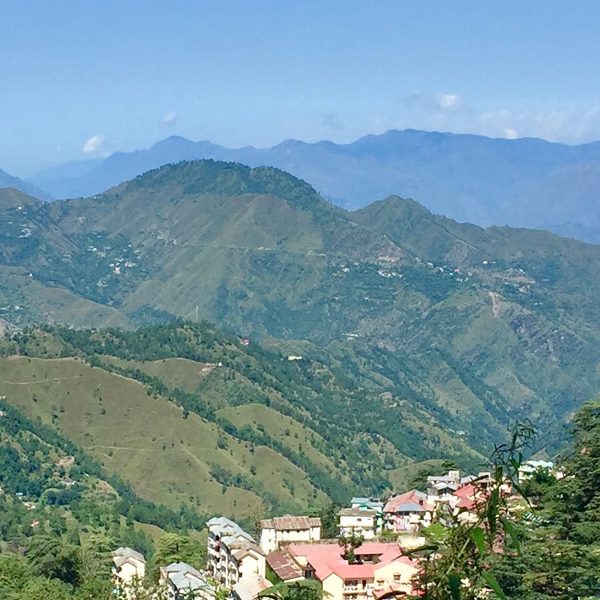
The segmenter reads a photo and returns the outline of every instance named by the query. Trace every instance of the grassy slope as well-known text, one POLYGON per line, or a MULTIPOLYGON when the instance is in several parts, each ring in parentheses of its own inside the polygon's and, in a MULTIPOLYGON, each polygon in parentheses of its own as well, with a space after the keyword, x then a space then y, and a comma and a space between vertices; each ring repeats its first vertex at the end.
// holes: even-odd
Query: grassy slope
POLYGON ((292 506, 307 505, 324 498, 307 481, 300 470, 270 449, 262 447, 251 450, 244 444, 193 414, 183 420, 181 410, 163 398, 150 396, 140 383, 83 364, 73 359, 52 360, 13 358, 0 361, 0 393, 31 417, 39 417, 98 458, 107 469, 124 477, 142 497, 174 506, 185 503, 204 512, 238 513, 247 516, 259 512, 261 505, 259 486, 265 485, 282 502, 292 506), (256 468, 256 491, 250 491, 232 486, 223 494, 222 486, 211 475, 211 464, 218 464, 232 474, 252 478, 250 468, 256 468), (295 480, 294 499, 283 483, 283 479, 295 480), (227 447, 217 448, 217 439, 223 440, 227 447))

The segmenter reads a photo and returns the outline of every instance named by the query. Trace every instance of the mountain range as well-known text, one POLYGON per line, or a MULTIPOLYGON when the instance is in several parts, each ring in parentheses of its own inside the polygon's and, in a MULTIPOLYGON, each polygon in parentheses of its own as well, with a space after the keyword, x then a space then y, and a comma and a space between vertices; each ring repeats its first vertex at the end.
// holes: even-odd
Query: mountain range
POLYGON ((107 158, 75 162, 47 170, 33 177, 30 182, 57 199, 94 195, 153 168, 183 160, 207 158, 239 162, 252 166, 275 166, 310 182, 322 195, 343 208, 356 210, 375 200, 394 194, 415 199, 432 211, 462 221, 487 226, 492 224, 545 229, 590 242, 600 242, 600 142, 575 146, 553 143, 538 139, 494 139, 481 136, 408 130, 398 131, 392 130, 380 135, 369 135, 349 144, 337 144, 327 141, 312 143, 289 140, 270 148, 261 149, 253 147, 230 149, 205 141, 193 142, 180 137, 170 137, 145 150, 116 153, 107 158))
MULTIPOLYGON (((325 200, 309 185, 278 169, 202 160, 161 167, 91 198, 45 203, 11 189, 0 191, 0 318, 17 327, 46 322, 81 327, 134 327, 181 318, 197 322, 204 319, 250 340, 322 364, 377 406, 360 426, 390 442, 397 452, 411 459, 428 458, 421 448, 441 447, 445 456, 477 457, 505 435, 506 425, 529 417, 540 430, 537 449, 552 452, 560 445, 563 425, 582 402, 597 395, 600 382, 600 333, 597 297, 600 292, 600 248, 540 231, 494 227, 486 229, 436 216, 414 201, 392 196, 350 213, 325 200)), ((359 417, 362 400, 357 399, 336 410, 342 420, 359 417)))
POLYGON ((0 169, 0 189, 5 188, 11 188, 16 189, 27 194, 33 195, 41 199, 48 200, 52 199, 48 194, 32 184, 22 180, 0 169))

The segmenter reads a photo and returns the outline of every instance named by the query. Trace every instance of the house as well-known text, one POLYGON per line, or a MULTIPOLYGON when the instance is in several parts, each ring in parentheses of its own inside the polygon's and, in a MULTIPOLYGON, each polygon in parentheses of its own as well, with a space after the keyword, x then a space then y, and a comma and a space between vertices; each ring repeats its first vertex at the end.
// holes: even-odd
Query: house
POLYGON ((347 508, 339 510, 338 515, 339 533, 341 537, 355 535, 360 535, 365 540, 372 540, 376 535, 379 527, 380 519, 380 513, 375 510, 364 508, 347 508))
POLYGON ((114 581, 116 586, 122 588, 126 588, 132 585, 137 580, 143 580, 145 576, 145 566, 146 562, 144 556, 140 553, 128 547, 118 547, 112 554, 112 560, 114 565, 112 571, 114 581))
POLYGON ((361 508, 373 510, 381 512, 383 509, 384 504, 379 498, 363 497, 353 497, 351 500, 351 508, 361 508))
POLYGON ((292 544, 288 546, 287 552, 308 577, 317 579, 323 586, 324 597, 334 600, 377 600, 393 595, 397 597, 412 593, 412 580, 418 569, 417 563, 404 555, 399 545, 395 543, 378 543, 368 542, 355 549, 356 563, 351 564, 342 555, 342 548, 337 544, 332 543, 310 544, 292 544))
POLYGON ((256 573, 253 573, 244 577, 233 587, 231 597, 232 595, 233 600, 256 600, 259 593, 271 587, 273 585, 266 578, 256 573))
POLYGON ((413 533, 418 532, 421 528, 431 524, 435 507, 426 494, 415 489, 405 493, 391 497, 383 508, 384 518, 388 528, 397 532, 409 532, 413 533))
POLYGON ((257 574, 264 577, 266 566, 265 554, 257 544, 252 536, 246 532, 236 523, 224 517, 210 519, 207 523, 208 536, 207 570, 212 577, 228 589, 232 589, 246 575, 257 574))
POLYGON ((261 529, 260 547, 266 555, 278 549, 283 545, 291 543, 314 542, 321 540, 321 522, 320 518, 304 516, 292 516, 288 515, 260 521, 261 529))
POLYGON ((457 470, 449 470, 447 474, 442 476, 431 476, 427 477, 427 494, 436 502, 449 502, 452 495, 461 484, 460 472, 457 470))
POLYGON ((554 463, 549 461, 539 460, 530 460, 522 463, 523 464, 519 467, 518 476, 519 482, 525 481, 531 478, 536 472, 540 471, 549 473, 553 473, 554 467, 554 463))
POLYGON ((204 575, 198 570, 189 564, 182 562, 178 562, 160 568, 160 583, 166 587, 169 600, 183 600, 193 595, 193 598, 199 600, 215 600, 216 590, 212 585, 208 583, 204 575))

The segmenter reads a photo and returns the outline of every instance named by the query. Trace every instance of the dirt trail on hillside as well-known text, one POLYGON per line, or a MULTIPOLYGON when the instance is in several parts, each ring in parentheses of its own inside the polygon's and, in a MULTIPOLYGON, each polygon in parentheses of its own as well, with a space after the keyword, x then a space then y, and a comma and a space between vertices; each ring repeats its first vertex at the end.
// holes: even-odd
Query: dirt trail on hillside
POLYGON ((0 383, 10 385, 22 385, 39 384, 47 382, 52 382, 70 380, 78 379, 84 376, 80 373, 79 375, 64 377, 46 378, 38 380, 24 381, 10 381, 6 380, 0 381, 0 383))
POLYGON ((489 291, 488 293, 491 299, 492 303, 492 312, 494 317, 497 318, 501 316, 501 305, 499 299, 499 295, 495 292, 489 291))

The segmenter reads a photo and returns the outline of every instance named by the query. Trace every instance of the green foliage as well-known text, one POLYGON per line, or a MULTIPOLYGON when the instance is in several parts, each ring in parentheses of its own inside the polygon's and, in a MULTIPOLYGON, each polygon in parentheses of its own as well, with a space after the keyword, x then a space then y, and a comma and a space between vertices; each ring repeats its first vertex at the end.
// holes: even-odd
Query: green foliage
POLYGON ((265 590, 259 593, 258 598, 270 598, 273 600, 323 600, 323 591, 320 582, 313 580, 303 580, 301 581, 287 583, 283 582, 277 583, 265 590))
POLYGON ((167 533, 158 540, 157 549, 154 558, 154 562, 157 567, 164 566, 174 562, 185 562, 200 567, 204 565, 206 561, 206 545, 200 541, 189 536, 172 533, 167 533))
POLYGON ((475 482, 475 512, 470 514, 463 509, 453 512, 447 511, 439 515, 438 521, 425 530, 427 545, 413 553, 421 562, 421 570, 415 586, 419 596, 432 600, 477 600, 490 590, 501 600, 507 598, 491 569, 499 547, 506 544, 506 551, 519 553, 519 542, 515 531, 509 521, 509 500, 502 491, 507 483, 518 486, 517 479, 524 452, 534 433, 530 427, 519 425, 513 432, 510 442, 497 446, 490 460, 491 480, 483 479, 475 482))
MULTIPOLYGON (((0 204, 0 317, 21 326, 53 319, 75 327, 162 324, 174 318, 213 321, 257 340, 283 340, 290 353, 316 356, 328 367, 323 375, 313 369, 314 392, 324 392, 325 401, 302 404, 304 416, 319 433, 343 409, 346 427, 365 435, 352 446, 370 447, 384 437, 398 452, 373 452, 368 461, 398 468, 406 456, 416 460, 448 457, 472 465, 509 422, 533 415, 541 434, 538 443, 556 451, 562 440, 562 420, 599 388, 600 374, 595 367, 600 361, 598 248, 542 233, 504 228, 481 229, 434 216, 414 202, 392 197, 353 214, 332 207, 307 184, 278 170, 207 161, 197 161, 165 166, 88 200, 43 203, 10 197, 0 204), (332 375, 347 390, 355 390, 346 402, 329 402, 332 375), (36 234, 21 238, 25 227, 36 234)), ((281 360, 274 369, 283 389, 311 364, 283 365, 281 360)), ((266 404, 265 394, 249 389, 239 395, 231 382, 224 395, 231 406, 245 398, 266 404)), ((168 339, 165 353, 149 335, 147 356, 182 355, 168 339)), ((332 497, 340 492, 316 470, 310 477, 332 497)), ((41 356, 50 349, 29 339, 25 352, 41 356)), ((328 432, 340 446, 346 432, 331 425, 328 432)), ((195 404, 199 415, 211 409, 203 397, 195 404)), ((365 472, 364 478, 374 485, 379 478, 365 472)), ((303 457, 286 457, 297 465, 303 457)), ((11 352, 11 344, 3 345, 2 352, 11 352)))
POLYGON ((600 591, 600 547, 599 543, 600 517, 598 502, 600 495, 600 402, 589 402, 574 417, 572 426, 573 448, 560 465, 564 476, 557 480, 547 474, 538 473, 526 484, 525 491, 531 498, 536 507, 536 514, 525 513, 517 525, 523 551, 518 555, 509 553, 499 557, 494 569, 508 597, 529 600, 588 598, 596 596, 600 591))

